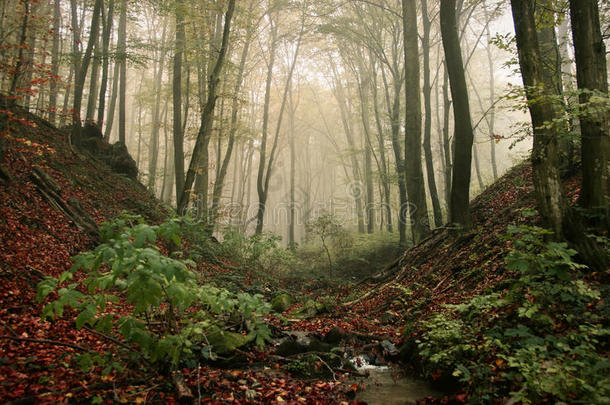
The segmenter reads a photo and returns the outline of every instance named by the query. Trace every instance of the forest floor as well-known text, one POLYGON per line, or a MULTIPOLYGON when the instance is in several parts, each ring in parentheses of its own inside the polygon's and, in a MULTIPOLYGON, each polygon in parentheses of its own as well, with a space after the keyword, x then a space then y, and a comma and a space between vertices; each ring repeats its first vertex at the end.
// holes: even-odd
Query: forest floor
MULTIPOLYGON (((161 373, 132 369, 102 377, 99 368, 85 374, 71 363, 72 355, 84 351, 113 352, 115 344, 97 333, 84 329, 76 330, 73 319, 59 319, 52 323, 40 319, 42 305, 36 299, 36 284, 47 275, 56 277, 72 266, 71 257, 96 246, 76 209, 62 208, 62 202, 76 201, 97 225, 126 211, 139 214, 152 223, 159 223, 168 213, 139 183, 113 172, 84 152, 76 152, 66 144, 66 134, 34 116, 17 111, 9 111, 9 132, 0 180, 0 314, 0 403, 172 403, 178 400, 171 379, 161 373), (59 206, 36 178, 40 170, 49 175, 47 182, 60 198, 59 206)), ((220 361, 181 371, 185 381, 194 394, 195 403, 310 403, 314 404, 359 403, 358 394, 368 384, 359 371, 329 364, 314 349, 308 350, 314 357, 313 372, 299 377, 295 365, 304 363, 307 357, 298 351, 280 352, 279 343, 287 338, 313 346, 311 341, 324 344, 343 342, 343 351, 354 357, 364 354, 391 366, 405 359, 398 349, 416 333, 418 322, 448 304, 456 304, 501 283, 512 276, 503 265, 512 243, 501 238, 509 224, 535 224, 539 218, 521 213, 534 205, 530 166, 522 165, 514 169, 473 201, 474 227, 468 234, 455 235, 451 229, 437 229, 422 243, 410 249, 384 271, 351 287, 331 286, 323 290, 313 282, 290 286, 291 280, 284 280, 285 290, 295 297, 297 302, 280 315, 270 316, 276 343, 262 352, 255 350, 239 351, 230 363, 220 361), (293 315, 312 303, 330 299, 333 305, 313 306, 309 314, 298 318, 293 315), (405 332, 405 325, 410 325, 413 332, 405 332)), ((239 271, 228 265, 202 263, 197 268, 212 278, 216 275, 239 271)), ((445 403, 462 403, 467 395, 458 389, 435 400, 445 403)), ((436 376, 442 389, 450 386, 440 369, 436 376)), ((578 189, 569 186, 570 198, 576 198, 578 189)), ((403 364, 402 372, 415 371, 409 363, 403 364)))

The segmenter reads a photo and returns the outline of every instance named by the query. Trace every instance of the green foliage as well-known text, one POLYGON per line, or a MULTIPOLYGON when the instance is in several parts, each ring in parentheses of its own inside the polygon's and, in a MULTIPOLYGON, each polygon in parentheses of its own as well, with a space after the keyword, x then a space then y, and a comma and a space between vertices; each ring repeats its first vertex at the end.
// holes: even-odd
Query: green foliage
POLYGON ((515 247, 507 259, 507 269, 519 275, 508 290, 474 297, 459 305, 447 305, 447 311, 434 316, 424 323, 424 331, 417 343, 425 372, 432 376, 439 370, 453 370, 453 376, 470 385, 477 401, 492 402, 507 395, 523 403, 562 402, 602 403, 610 400, 610 360, 602 353, 607 353, 607 342, 610 330, 607 326, 607 314, 599 312, 602 294, 597 288, 584 281, 580 272, 585 267, 572 260, 576 252, 563 243, 545 241, 548 231, 535 227, 510 227, 508 239, 513 241, 515 247))
MULTIPOLYGON (((247 333, 247 339, 262 347, 271 334, 263 319, 270 309, 260 295, 237 294, 199 282, 197 275, 192 269, 194 263, 165 256, 159 246, 168 245, 181 247, 181 220, 171 219, 157 226, 146 225, 139 217, 124 217, 115 221, 104 224, 101 228, 103 243, 93 250, 76 256, 74 267, 57 278, 48 278, 38 284, 38 299, 42 301, 55 291, 57 297, 45 305, 42 316, 50 320, 63 317, 67 307, 77 311, 75 322, 78 329, 87 325, 103 333, 115 333, 134 348, 134 352, 152 363, 168 361, 175 368, 182 360, 197 355, 212 358, 215 348, 207 339, 207 335, 230 329, 247 333), (80 269, 85 271, 85 278, 81 277, 80 269), (124 298, 127 304, 121 303, 124 298)), ((83 366, 96 364, 96 359, 81 358, 83 366)))

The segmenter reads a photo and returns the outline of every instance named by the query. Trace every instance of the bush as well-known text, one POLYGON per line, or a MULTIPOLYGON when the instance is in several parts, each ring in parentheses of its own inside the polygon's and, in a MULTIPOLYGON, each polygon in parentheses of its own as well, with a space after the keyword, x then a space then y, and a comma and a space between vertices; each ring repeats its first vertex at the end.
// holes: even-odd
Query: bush
MULTIPOLYGON (((127 217, 103 225, 100 230, 104 242, 95 249, 77 256, 73 268, 58 278, 48 278, 38 284, 38 300, 45 300, 52 292, 56 298, 47 303, 43 310, 43 318, 54 319, 63 317, 66 307, 78 311, 75 321, 78 329, 88 325, 99 332, 117 334, 148 362, 177 367, 180 362, 199 356, 206 358, 214 357, 215 346, 209 342, 206 336, 229 330, 247 333, 247 342, 254 341, 261 347, 270 338, 270 332, 264 320, 270 309, 260 295, 237 294, 199 282, 197 275, 191 268, 194 263, 164 256, 158 245, 170 243, 177 247, 181 246, 181 220, 173 219, 157 226, 146 225, 138 217, 127 217), (81 268, 85 272, 84 279, 78 272, 81 268), (128 305, 120 304, 123 297, 128 305), (73 278, 79 281, 68 284, 73 278)), ((85 359, 82 364, 91 365, 93 361, 85 359)))
POLYGON ((607 313, 600 313, 601 293, 597 288, 584 281, 582 271, 585 267, 572 260, 576 252, 563 243, 545 242, 544 238, 549 232, 536 227, 511 227, 509 238, 514 241, 514 250, 508 255, 507 268, 519 275, 509 290, 473 297, 461 305, 447 305, 447 311, 434 316, 423 324, 424 331, 417 342, 425 374, 439 376, 439 370, 453 370, 453 375, 469 386, 477 402, 492 402, 510 394, 513 401, 525 403, 558 402, 607 403, 610 399, 610 362, 607 357, 609 329, 607 313))

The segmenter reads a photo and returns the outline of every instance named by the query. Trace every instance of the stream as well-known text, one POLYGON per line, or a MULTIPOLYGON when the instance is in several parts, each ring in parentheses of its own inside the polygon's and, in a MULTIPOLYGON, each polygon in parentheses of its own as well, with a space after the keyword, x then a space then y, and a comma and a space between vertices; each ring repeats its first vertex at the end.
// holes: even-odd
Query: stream
POLYGON ((369 364, 365 359, 360 357, 352 361, 359 371, 367 371, 370 376, 364 379, 353 380, 365 389, 357 393, 355 399, 357 401, 363 401, 370 405, 396 405, 415 404, 416 400, 431 396, 439 396, 438 392, 433 390, 425 381, 403 376, 399 374, 393 369, 387 366, 378 366, 369 364))

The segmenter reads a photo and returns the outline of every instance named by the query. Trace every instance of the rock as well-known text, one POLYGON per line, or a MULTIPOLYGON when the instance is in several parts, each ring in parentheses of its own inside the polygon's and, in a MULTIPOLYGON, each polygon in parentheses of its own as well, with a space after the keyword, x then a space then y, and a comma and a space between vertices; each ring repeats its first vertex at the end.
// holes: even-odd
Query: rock
POLYGON ((272 299, 270 303, 273 310, 280 313, 284 312, 289 309, 292 304, 293 300, 291 296, 286 293, 278 295, 272 299))
POLYGON ((383 340, 380 344, 381 347, 387 354, 391 356, 395 356, 399 354, 399 352, 395 346, 394 344, 387 340, 383 340))
POLYGON ((287 339, 278 346, 276 353, 280 356, 290 356, 306 352, 308 351, 308 345, 303 344, 297 341, 291 339, 287 339))
POLYGON ((112 170, 120 174, 124 174, 133 179, 137 179, 138 169, 135 160, 131 157, 125 145, 124 145, 119 142, 117 142, 111 146, 111 153, 110 157, 109 164, 112 170))
POLYGON ((346 333, 344 329, 338 326, 335 326, 325 335, 324 340, 326 343, 333 344, 337 344, 339 343, 346 338, 346 333))
POLYGON ((306 319, 314 317, 318 312, 317 308, 316 307, 316 302, 312 300, 307 300, 303 306, 292 314, 295 318, 299 318, 306 319))
POLYGON ((233 351, 237 348, 244 346, 248 343, 248 338, 242 334, 216 329, 206 335, 208 341, 212 347, 213 352, 220 354, 225 354, 229 353, 233 351))

